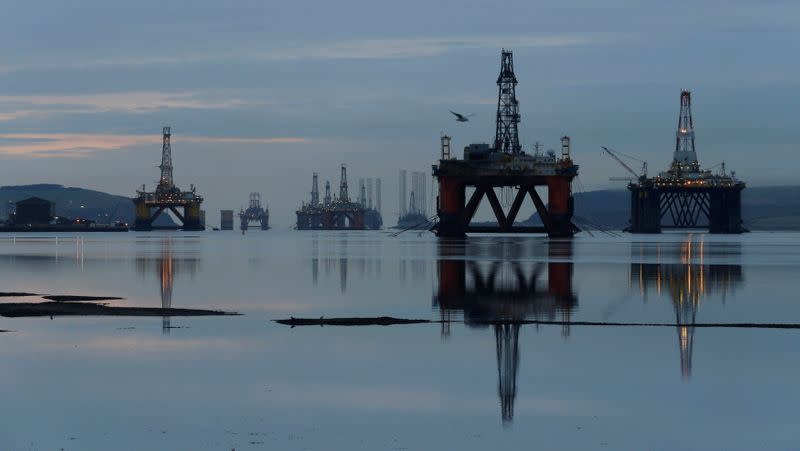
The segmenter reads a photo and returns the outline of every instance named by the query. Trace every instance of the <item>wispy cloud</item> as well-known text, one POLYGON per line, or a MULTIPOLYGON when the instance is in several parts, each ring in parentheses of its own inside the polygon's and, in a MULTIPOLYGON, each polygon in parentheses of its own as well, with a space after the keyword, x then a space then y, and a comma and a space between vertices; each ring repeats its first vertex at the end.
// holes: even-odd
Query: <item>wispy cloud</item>
POLYGON ((17 110, 13 111, 5 112, 0 112, 0 122, 8 121, 12 121, 31 116, 36 114, 36 111, 32 110, 17 110))
POLYGON ((426 57, 438 56, 452 51, 471 49, 496 49, 501 47, 518 48, 547 47, 561 47, 585 44, 589 41, 584 35, 553 35, 491 36, 471 36, 431 38, 427 37, 392 39, 366 39, 337 41, 322 44, 302 45, 287 49, 272 50, 262 53, 253 55, 256 59, 275 60, 310 59, 384 59, 426 57))
POLYGON ((201 98, 198 93, 184 92, 171 93, 147 91, 64 95, 0 95, 0 121, 16 119, 37 114, 67 113, 94 113, 113 112, 146 113, 161 109, 230 109, 239 107, 247 103, 239 99, 232 99, 212 100, 201 98))
MULTIPOLYGON (((74 158, 83 157, 94 152, 114 150, 141 145, 158 145, 160 141, 160 136, 154 135, 98 134, 32 133, 0 133, 0 154, 11 157, 34 158, 74 158)), ((299 144, 312 142, 310 138, 294 137, 247 138, 243 137, 217 137, 182 135, 181 142, 243 144, 259 145, 280 144, 299 144)))
POLYGON ((432 57, 455 51, 478 49, 497 49, 503 47, 515 49, 532 48, 547 48, 586 45, 594 42, 612 40, 612 34, 597 35, 560 33, 555 34, 505 35, 473 35, 433 37, 373 38, 318 42, 283 42, 276 46, 254 49, 230 49, 205 51, 186 51, 160 55, 131 55, 108 57, 81 57, 74 55, 68 60, 56 57, 48 58, 46 63, 36 62, 8 63, 0 67, 0 74, 25 70, 48 69, 80 69, 122 66, 163 65, 183 65, 220 62, 270 62, 316 60, 390 59, 432 57))

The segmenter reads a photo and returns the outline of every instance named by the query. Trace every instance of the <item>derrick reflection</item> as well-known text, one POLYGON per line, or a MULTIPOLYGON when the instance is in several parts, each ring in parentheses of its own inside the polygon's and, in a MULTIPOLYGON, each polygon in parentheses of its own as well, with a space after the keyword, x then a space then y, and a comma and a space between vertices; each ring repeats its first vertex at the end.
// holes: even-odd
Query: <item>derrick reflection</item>
MULTIPOLYGON (((182 242, 174 243, 171 237, 166 237, 159 241, 158 249, 144 249, 139 252, 135 261, 137 271, 143 279, 152 274, 156 275, 160 283, 159 292, 160 290, 161 305, 162 309, 171 309, 175 278, 177 274, 187 273, 193 278, 198 269, 200 260, 196 250, 191 247, 187 250, 181 246, 182 242)), ((171 327, 171 316, 163 316, 162 321, 162 334, 169 335, 171 327)))
POLYGON ((443 320, 442 337, 447 338, 450 332, 449 321, 459 314, 463 315, 463 322, 470 327, 483 327, 491 323, 495 335, 498 372, 498 395, 500 399, 502 423, 507 427, 513 420, 519 364, 519 321, 528 319, 565 321, 561 333, 566 338, 570 333, 569 323, 572 313, 577 308, 577 298, 572 289, 573 261, 571 241, 535 242, 494 242, 489 249, 482 249, 480 242, 469 241, 453 242, 442 241, 439 245, 438 274, 438 287, 433 299, 434 308, 438 309, 443 320), (544 255, 548 257, 546 262, 523 262, 518 258, 522 255, 544 255), (481 262, 468 256, 480 256, 481 262))
POLYGON ((348 242, 345 237, 340 240, 323 243, 317 238, 312 241, 311 254, 311 272, 313 285, 317 286, 320 281, 320 264, 322 264, 324 280, 335 277, 337 271, 340 293, 345 294, 348 289, 348 281, 353 279, 354 274, 361 280, 376 280, 382 278, 382 267, 380 245, 380 241, 360 243, 363 255, 350 256, 352 250, 348 248, 348 242))
POLYGON ((714 249, 714 257, 738 258, 741 254, 740 243, 734 243, 724 246, 717 245, 706 248, 704 241, 694 241, 691 236, 678 247, 658 244, 633 243, 632 248, 632 259, 657 260, 667 259, 675 263, 632 263, 630 267, 630 285, 639 289, 645 302, 650 293, 654 292, 656 296, 669 296, 675 313, 676 328, 680 357, 681 374, 684 379, 690 379, 692 370, 692 355, 694 343, 697 312, 702 300, 711 296, 719 296, 724 304, 728 294, 738 287, 743 281, 742 265, 738 263, 707 264, 705 259, 713 256, 707 254, 707 249, 714 249))

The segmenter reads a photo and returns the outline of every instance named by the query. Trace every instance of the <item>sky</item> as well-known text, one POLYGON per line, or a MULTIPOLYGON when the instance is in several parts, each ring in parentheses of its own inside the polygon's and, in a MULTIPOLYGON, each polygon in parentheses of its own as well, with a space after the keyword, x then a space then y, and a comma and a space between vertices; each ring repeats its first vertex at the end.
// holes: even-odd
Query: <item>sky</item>
POLYGON ((152 190, 159 176, 161 126, 171 125, 175 183, 186 189, 193 183, 204 197, 209 223, 217 224, 220 209, 239 209, 256 190, 269 204, 273 226, 290 227, 296 207, 310 195, 312 172, 338 186, 339 164, 346 163, 352 188, 361 176, 382 178, 384 221, 393 224, 398 210, 397 169, 428 172, 438 157, 440 133, 450 134, 457 155, 468 143, 492 141, 501 47, 513 50, 521 114, 520 137, 526 150, 539 140, 546 148, 558 148, 560 135, 570 135, 580 174, 576 189, 623 188, 608 178, 628 175, 600 149, 604 145, 648 161, 651 173, 668 167, 674 145, 680 90, 691 89, 698 157, 707 168, 723 162, 750 186, 800 183, 797 121, 800 98, 800 4, 795 1, 691 1, 651 2, 630 0, 488 1, 275 1, 145 0, 134 2, 30 0, 3 4, 0 16, 0 185, 58 183, 131 196, 145 183, 152 190), (456 123, 447 110, 476 114, 468 123, 456 123))

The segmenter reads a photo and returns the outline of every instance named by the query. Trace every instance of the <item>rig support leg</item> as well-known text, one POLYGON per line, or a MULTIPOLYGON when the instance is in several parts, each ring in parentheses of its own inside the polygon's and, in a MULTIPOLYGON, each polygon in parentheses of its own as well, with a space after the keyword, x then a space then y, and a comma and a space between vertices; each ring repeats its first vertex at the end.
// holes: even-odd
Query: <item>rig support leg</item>
POLYGON ((442 176, 439 180, 439 204, 438 208, 439 222, 437 232, 437 236, 455 238, 462 238, 466 236, 466 227, 471 217, 464 221, 465 205, 465 187, 463 183, 450 177, 442 176))
POLYGON ((721 190, 713 190, 710 194, 709 229, 710 233, 734 234, 738 234, 745 231, 742 225, 741 210, 741 190, 737 189, 731 189, 721 190))
POLYGON ((630 225, 627 231, 634 233, 661 233, 661 199, 660 192, 651 188, 635 186, 629 188, 631 199, 631 214, 630 225))
POLYGON ((137 231, 148 231, 152 229, 152 220, 150 212, 150 208, 143 202, 135 202, 135 220, 133 229, 137 231))
POLYGON ((548 179, 548 209, 550 226, 547 229, 549 237, 572 237, 575 232, 575 227, 572 222, 574 210, 574 200, 571 193, 571 179, 562 177, 553 177, 548 179))
POLYGON ((188 230, 197 231, 204 230, 204 227, 200 219, 200 203, 190 203, 184 207, 183 222, 183 230, 188 230))

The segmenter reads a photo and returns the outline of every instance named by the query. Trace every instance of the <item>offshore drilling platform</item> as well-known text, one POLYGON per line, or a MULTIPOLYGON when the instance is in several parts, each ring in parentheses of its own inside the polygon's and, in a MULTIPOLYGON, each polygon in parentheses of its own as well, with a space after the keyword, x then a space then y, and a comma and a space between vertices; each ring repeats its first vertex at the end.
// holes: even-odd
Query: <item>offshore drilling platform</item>
POLYGON ((513 66, 513 56, 511 51, 502 50, 500 75, 497 80, 498 92, 495 139, 493 145, 483 144, 471 144, 464 149, 464 158, 460 160, 450 155, 449 146, 442 146, 441 160, 433 168, 433 174, 439 181, 438 211, 439 223, 433 228, 440 237, 463 237, 470 232, 493 233, 546 233, 551 237, 570 237, 580 230, 573 223, 574 202, 571 191, 571 181, 578 173, 578 166, 571 161, 569 136, 563 137, 561 154, 558 158, 554 152, 542 155, 536 150, 533 155, 523 152, 518 136, 519 110, 515 93, 517 82, 513 66), (514 226, 515 219, 526 196, 530 196, 543 225, 539 227, 514 226), (484 195, 488 199, 497 221, 497 226, 475 226, 470 224, 484 195), (517 192, 508 212, 505 213, 494 188, 516 188, 517 192), (536 186, 546 186, 548 191, 548 202, 546 206, 536 191, 536 186), (466 191, 468 187, 475 189, 467 202, 466 191))
POLYGON ((147 231, 157 229, 180 229, 190 231, 199 231, 205 229, 201 216, 201 205, 203 198, 196 194, 194 185, 191 185, 190 191, 182 191, 174 185, 171 146, 171 128, 167 126, 162 129, 162 158, 160 166, 161 176, 155 192, 147 192, 145 184, 137 193, 137 197, 133 199, 135 207, 135 218, 134 231, 147 231), (181 224, 174 226, 154 226, 154 222, 167 208, 174 214, 181 224), (177 209, 183 209, 182 213, 177 209))
POLYGON ((304 203, 296 213, 297 221, 296 230, 376 230, 382 228, 382 218, 380 213, 381 203, 381 186, 380 179, 376 179, 376 202, 374 206, 372 200, 372 182, 368 183, 370 189, 367 195, 367 186, 361 181, 358 201, 352 201, 349 197, 346 167, 343 163, 341 170, 340 188, 338 197, 331 195, 330 182, 326 181, 324 198, 320 201, 318 181, 318 173, 313 174, 311 197, 310 203, 304 203))
POLYGON ((267 230, 270 228, 269 223, 269 209, 261 206, 261 194, 257 192, 251 192, 249 196, 249 205, 247 209, 242 208, 239 213, 241 231, 244 232, 253 226, 258 227, 262 230, 267 230))
MULTIPOLYGON (((719 173, 713 173, 709 170, 702 170, 696 154, 691 106, 691 92, 683 90, 680 97, 680 109, 673 160, 668 170, 650 179, 644 172, 636 181, 629 184, 628 188, 631 194, 631 212, 630 225, 627 231, 634 233, 660 233, 663 228, 687 229, 701 227, 706 225, 711 233, 739 234, 746 231, 742 225, 741 206, 741 192, 745 187, 745 183, 737 179, 734 173, 726 174, 724 162, 719 173), (667 225, 662 225, 662 221, 668 213, 670 221, 667 225)), ((612 154, 615 159, 622 163, 617 157, 612 154)))

